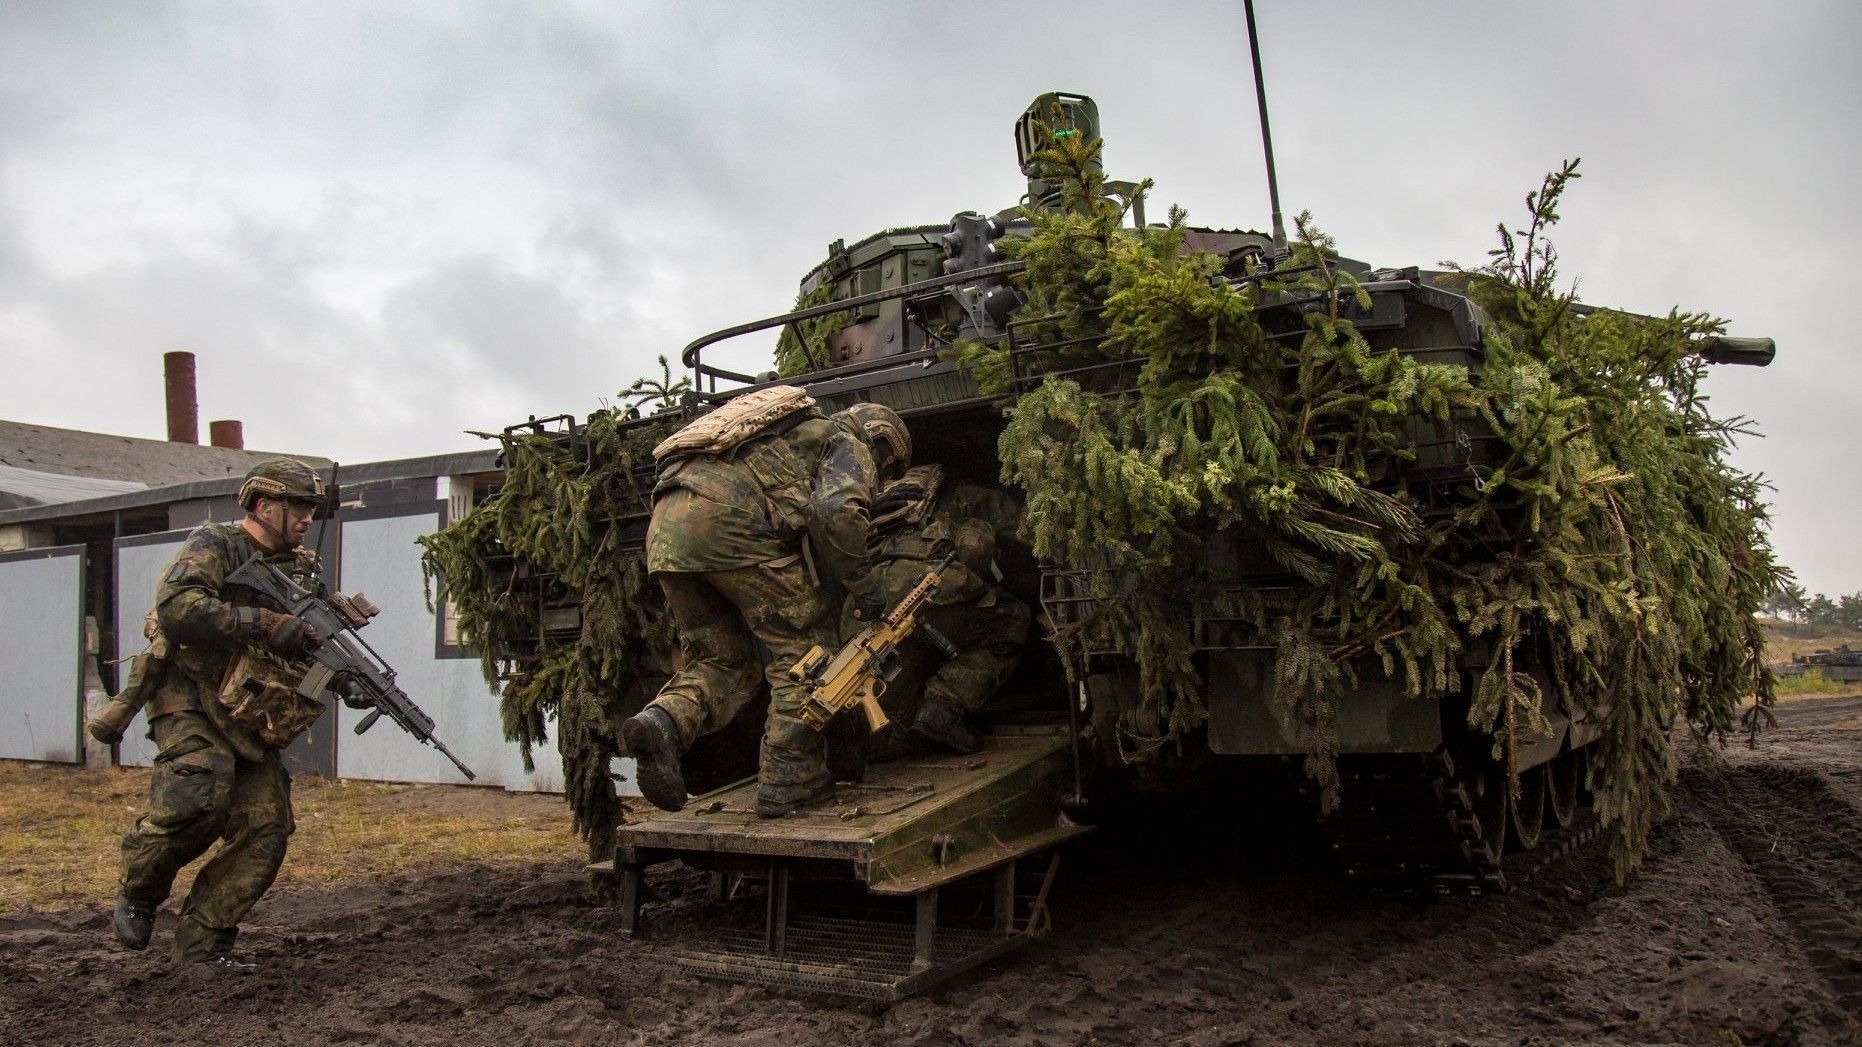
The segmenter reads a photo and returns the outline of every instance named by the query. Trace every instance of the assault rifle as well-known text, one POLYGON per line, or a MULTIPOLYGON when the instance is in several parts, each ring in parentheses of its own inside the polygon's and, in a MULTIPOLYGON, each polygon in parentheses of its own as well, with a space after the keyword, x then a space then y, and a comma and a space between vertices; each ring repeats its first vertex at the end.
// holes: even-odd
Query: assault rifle
POLYGON ((314 629, 323 640, 309 656, 311 667, 295 688, 300 695, 320 701, 327 694, 339 694, 374 707, 354 730, 361 735, 384 715, 421 742, 431 745, 448 758, 470 781, 477 777, 433 733, 435 722, 397 686, 393 669, 356 633, 356 615, 345 612, 329 600, 307 590, 257 554, 227 576, 225 581, 261 592, 314 629))
POLYGON ((920 621, 918 616, 939 589, 942 573, 954 557, 947 554, 901 600, 830 656, 817 644, 787 672, 792 680, 808 683, 808 692, 798 715, 812 729, 821 731, 836 714, 859 705, 870 731, 877 732, 890 723, 878 700, 899 670, 898 659, 901 646, 915 631, 921 631, 950 658, 958 653, 952 644, 927 622, 920 621))

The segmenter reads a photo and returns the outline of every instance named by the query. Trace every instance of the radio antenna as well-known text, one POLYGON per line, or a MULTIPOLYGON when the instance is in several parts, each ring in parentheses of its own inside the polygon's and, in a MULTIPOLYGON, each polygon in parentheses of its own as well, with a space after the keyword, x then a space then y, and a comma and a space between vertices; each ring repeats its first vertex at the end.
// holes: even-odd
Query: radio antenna
POLYGON ((1258 105, 1272 215, 1272 227, 1275 261, 1288 257, 1287 241, 1277 186, 1277 181, 1262 67, 1258 43, 1253 0, 1244 0, 1244 6, 1258 105))

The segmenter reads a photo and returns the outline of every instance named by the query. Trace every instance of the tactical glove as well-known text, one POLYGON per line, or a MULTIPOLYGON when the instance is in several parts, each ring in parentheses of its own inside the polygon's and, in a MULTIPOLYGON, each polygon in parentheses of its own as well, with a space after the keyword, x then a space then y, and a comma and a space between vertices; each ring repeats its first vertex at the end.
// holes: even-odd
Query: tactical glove
POLYGON ((295 616, 261 610, 259 626, 264 644, 273 652, 287 658, 297 658, 309 653, 322 643, 323 637, 305 621, 295 616))
POLYGON ((905 507, 923 498, 926 492, 922 485, 902 480, 888 485, 871 505, 870 512, 871 517, 881 517, 905 507))
POLYGON ((338 684, 336 689, 345 705, 353 709, 361 710, 375 708, 375 703, 365 690, 345 674, 338 684))

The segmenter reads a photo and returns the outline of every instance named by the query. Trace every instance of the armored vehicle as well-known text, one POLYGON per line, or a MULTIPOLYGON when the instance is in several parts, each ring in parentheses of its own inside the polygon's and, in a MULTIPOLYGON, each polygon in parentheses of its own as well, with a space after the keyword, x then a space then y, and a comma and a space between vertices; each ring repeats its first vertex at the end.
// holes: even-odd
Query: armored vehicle
POLYGON ((1819 650, 1806 654, 1794 655, 1792 669, 1801 672, 1818 671, 1827 680, 1846 683, 1862 680, 1862 651, 1854 650, 1846 643, 1834 649, 1819 650))
MULTIPOLYGON (((777 822, 754 817, 744 753, 694 756, 694 772, 718 785, 676 813, 650 811, 617 829, 614 859, 596 868, 618 879, 628 932, 638 927, 643 868, 673 859, 714 872, 721 895, 758 894, 762 911, 679 956, 692 972, 893 999, 1044 932, 1058 845, 1089 831, 1105 796, 1155 795, 1244 778, 1281 784, 1280 803, 1301 804, 1307 742, 1277 703, 1273 653, 1235 619, 1236 600, 1304 583, 1259 545, 1227 529, 1202 536, 1212 591, 1195 605, 1190 657, 1207 720, 1139 753, 1126 727, 1144 704, 1136 668, 1118 653, 1091 650, 1068 671, 1048 641, 1090 619, 1100 608, 1088 563, 1040 562, 1026 546, 998 551, 1003 584, 1043 613, 978 756, 916 756, 876 765, 829 804, 777 822)), ((824 260, 801 280, 797 310, 699 337, 680 356, 694 383, 678 413, 691 417, 746 391, 777 382, 802 386, 829 412, 866 400, 894 407, 910 424, 919 462, 938 462, 959 481, 1000 482, 999 440, 1021 401, 1067 359, 1027 315, 1013 279, 1026 263, 1003 260, 1000 239, 1027 229, 1027 210, 1067 206, 1039 157, 1044 135, 1101 137, 1096 104, 1085 95, 1054 93, 1037 98, 1014 127, 1027 193, 1018 206, 832 243, 824 260), (1008 383, 988 392, 953 354, 965 342, 1006 346, 1008 383), (759 358, 775 334, 781 375, 735 361, 759 358)), ((1539 677, 1544 730, 1522 732, 1504 760, 1490 736, 1469 728, 1470 684, 1418 696, 1365 655, 1336 711, 1337 803, 1319 817, 1346 873, 1376 891, 1477 894, 1506 888, 1510 855, 1568 845, 1585 830, 1587 762, 1600 733, 1529 658, 1520 671, 1539 677)), ((1485 361, 1487 316, 1450 273, 1334 259, 1362 289, 1344 313, 1374 351, 1479 370, 1485 361)), ((1493 473, 1504 450, 1477 415, 1406 420, 1413 454, 1400 474, 1383 478, 1426 511, 1451 511, 1456 491, 1493 473)), ((1183 230, 1182 248, 1221 260, 1213 279, 1260 286, 1254 313, 1270 337, 1296 337, 1306 329, 1312 298, 1260 285, 1286 258, 1277 234, 1195 227, 1183 230)), ((1700 350, 1710 361, 1764 364, 1772 356, 1769 340, 1717 339, 1700 350)), ((1114 391, 1131 378, 1132 360, 1110 358, 1067 370, 1070 379, 1114 391)), ((650 469, 636 478, 639 512, 619 524, 637 542, 649 511, 650 469)), ((573 611, 557 605, 540 613, 545 644, 551 624, 573 631, 573 611)), ((580 430, 570 418, 552 432, 572 443, 580 430)), ((1465 669, 1481 666, 1485 651, 1465 651, 1465 669)), ((1130 224, 1146 226, 1140 193, 1130 224)), ((1131 193, 1129 183, 1105 182, 1107 191, 1131 193)))

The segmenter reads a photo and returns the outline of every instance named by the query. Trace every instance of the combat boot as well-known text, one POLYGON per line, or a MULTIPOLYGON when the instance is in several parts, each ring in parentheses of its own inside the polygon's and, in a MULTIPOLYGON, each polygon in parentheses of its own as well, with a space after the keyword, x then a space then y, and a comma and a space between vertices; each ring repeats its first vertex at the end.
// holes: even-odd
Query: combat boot
POLYGON ((911 728, 916 734, 966 755, 978 752, 983 748, 980 737, 965 722, 962 714, 940 701, 928 698, 920 706, 911 728))
POLYGON ((113 930, 120 943, 129 949, 142 951, 148 944, 152 933, 156 907, 132 899, 120 893, 116 898, 113 919, 113 930))
POLYGON ((757 815, 769 818, 782 817, 832 796, 834 781, 826 766, 823 737, 800 721, 772 717, 762 743, 755 808, 757 815))
POLYGON ((623 722, 621 728, 622 740, 636 763, 636 776, 643 796, 657 807, 670 812, 683 809, 687 795, 681 764, 682 747, 678 728, 668 713, 659 707, 651 706, 623 722))

